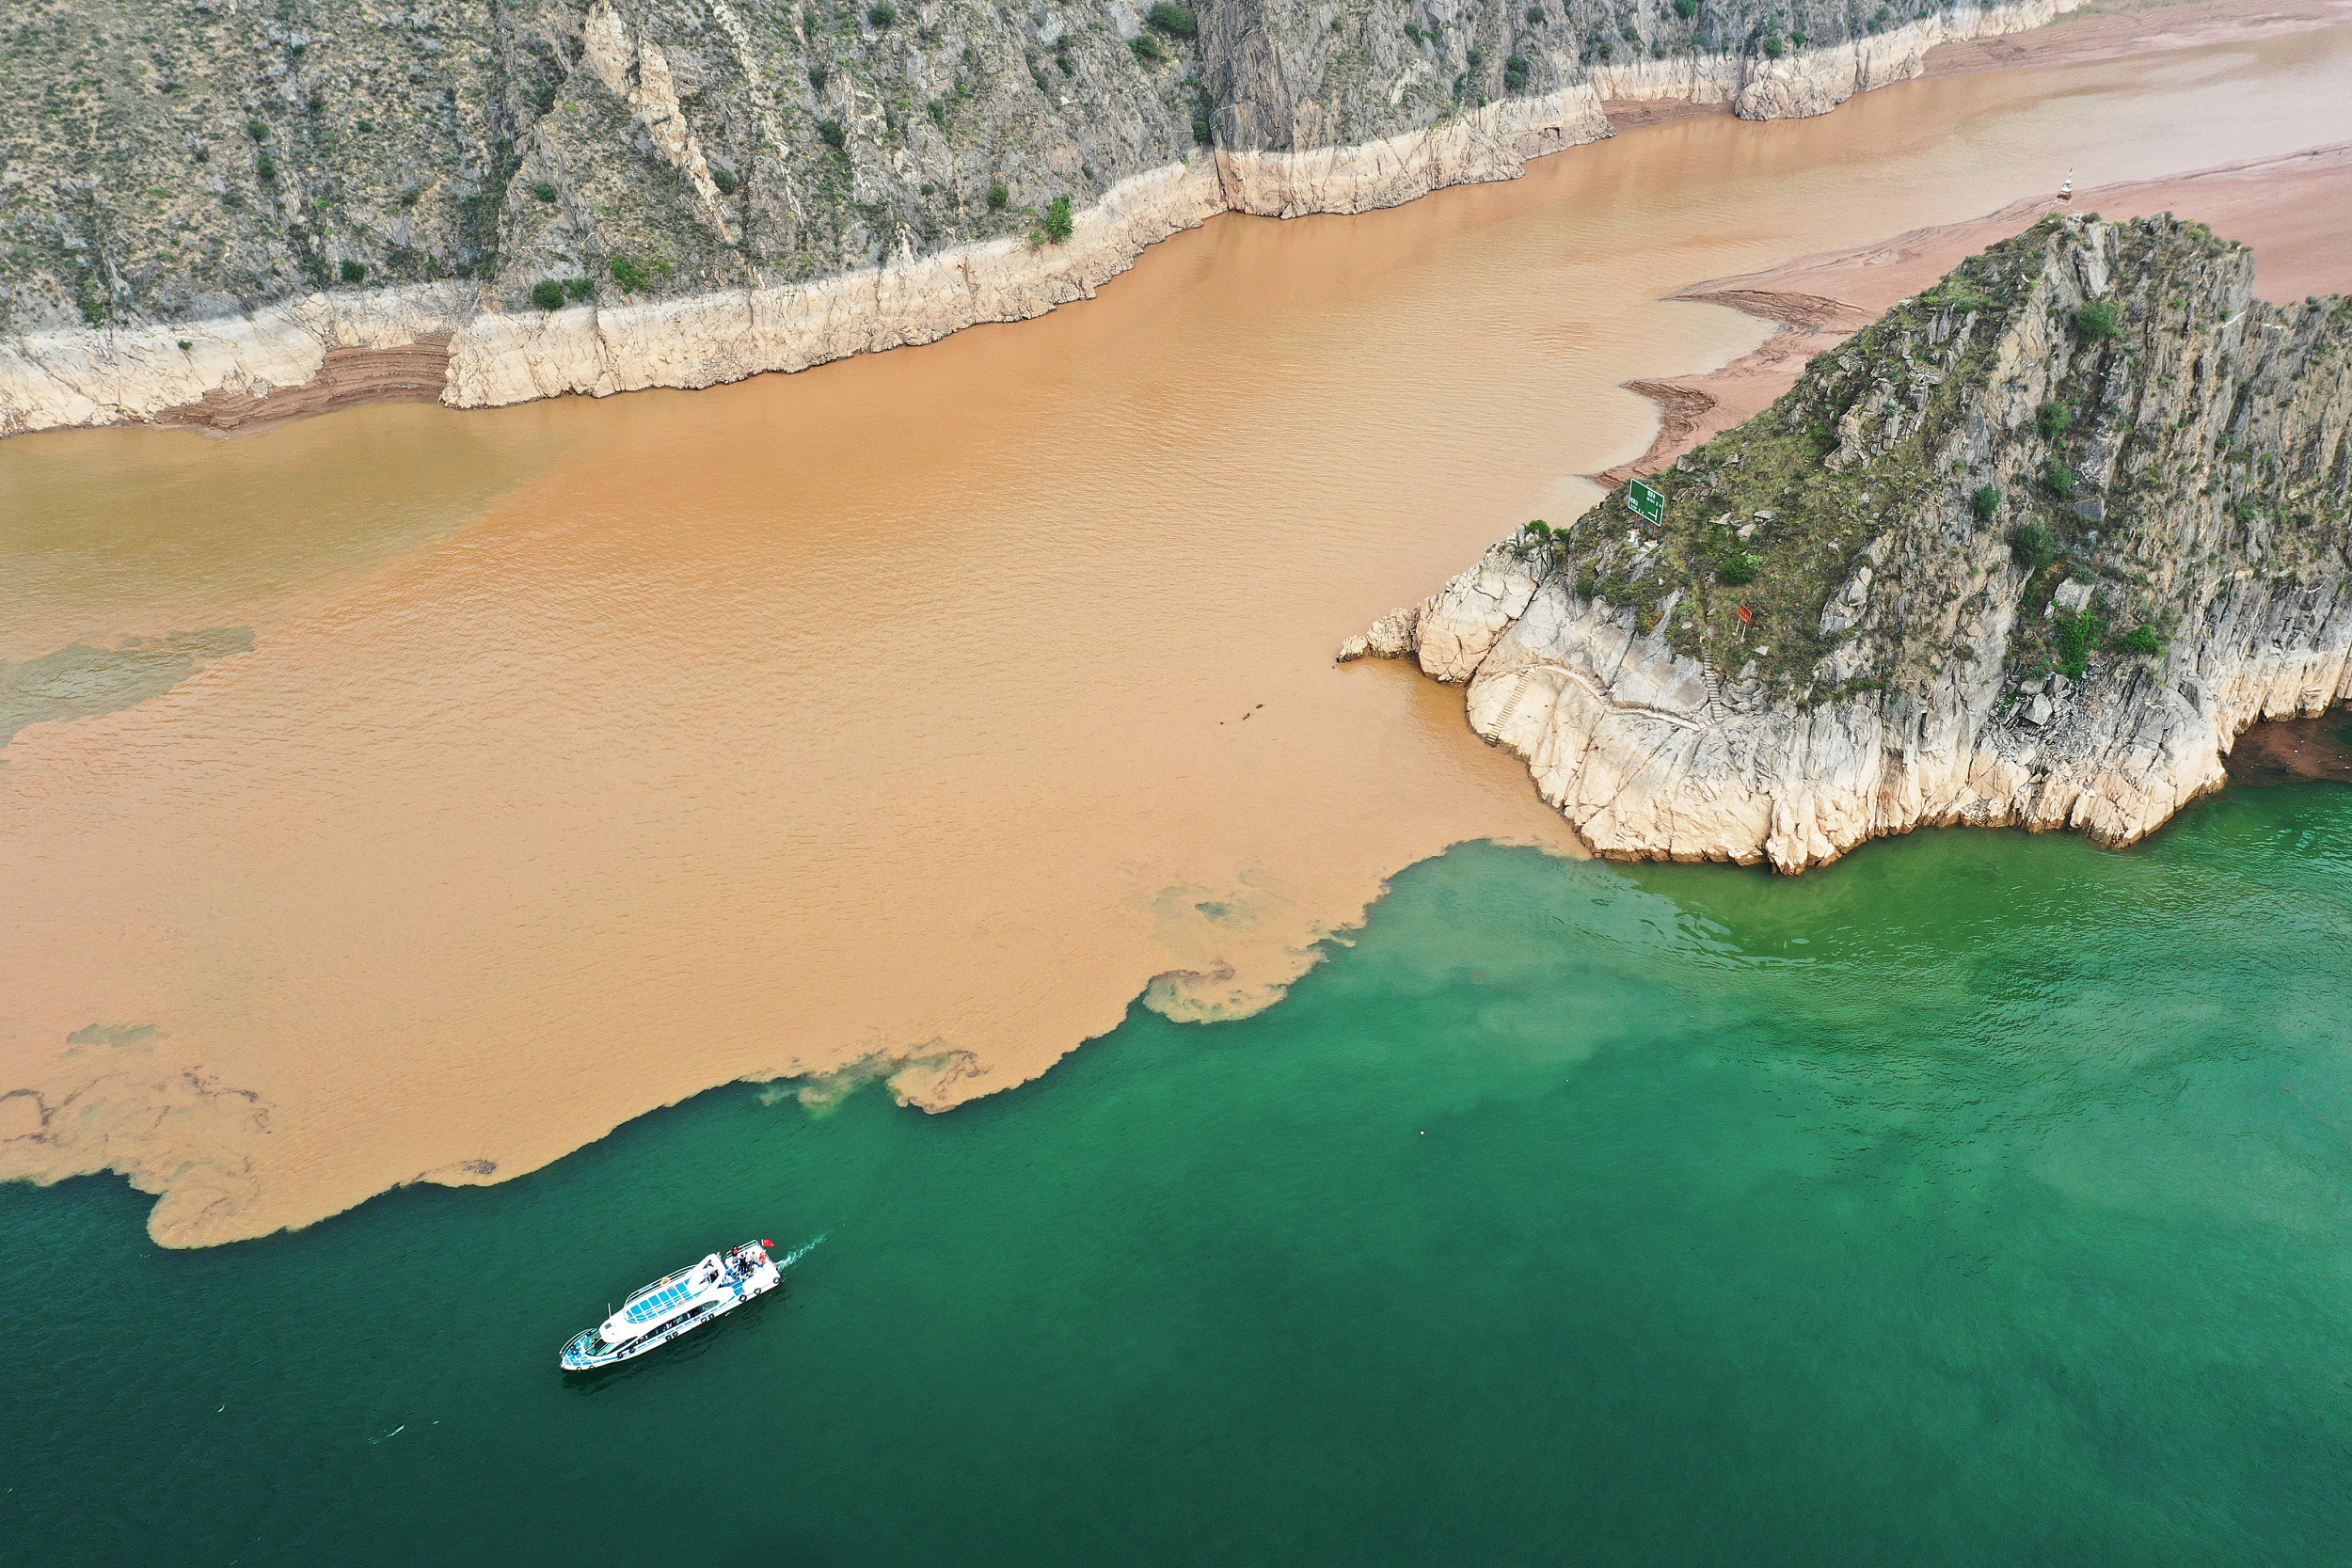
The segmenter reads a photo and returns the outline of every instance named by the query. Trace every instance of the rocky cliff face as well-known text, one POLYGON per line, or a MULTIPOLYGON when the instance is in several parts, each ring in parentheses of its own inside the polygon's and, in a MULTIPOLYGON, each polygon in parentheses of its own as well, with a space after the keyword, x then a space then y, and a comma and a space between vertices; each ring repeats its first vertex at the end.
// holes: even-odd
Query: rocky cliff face
POLYGON ((1761 862, 1790 872, 1832 860, 1867 838, 1931 824, 2075 827, 2117 846, 2137 840, 2223 778, 2223 757, 2256 719, 2315 714, 2352 696, 2352 303, 2337 296, 2282 309, 2253 299, 2251 254, 2189 223, 2056 218, 1976 258, 1819 362, 1772 408, 1656 476, 1668 508, 1662 528, 1644 524, 1620 492, 1556 535, 1531 526, 1423 604, 1391 616, 1342 654, 1416 654, 1430 675, 1466 683, 1472 728, 1527 759, 1539 790, 1603 854, 1761 862))
POLYGON ((707 384, 1031 314, 1086 293, 1152 241, 1220 212, 1353 212, 1406 200, 1444 183, 1511 177, 1528 157, 1608 135, 1604 96, 1726 100, 1753 118, 1820 112, 1864 89, 1914 74, 1932 43, 2045 22, 2068 0, 1994 8, 1872 5, 1871 0, 1210 0, 1195 8, 1117 0, 1024 8, 955 0, 25 0, 0 27, 13 113, 0 126, 0 433, 151 417, 208 399, 248 402, 317 376, 329 352, 446 346, 448 402, 493 404, 555 392, 707 384), (1058 199, 1077 209, 1071 239, 1057 238, 1058 199))

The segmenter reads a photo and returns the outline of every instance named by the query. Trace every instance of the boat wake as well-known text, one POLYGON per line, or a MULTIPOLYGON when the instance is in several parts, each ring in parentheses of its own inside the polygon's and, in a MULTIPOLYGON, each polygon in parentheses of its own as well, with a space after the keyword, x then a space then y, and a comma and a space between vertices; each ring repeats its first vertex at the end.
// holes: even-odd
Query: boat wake
POLYGON ((782 1259, 778 1265, 780 1270, 791 1267, 810 1253, 827 1238, 830 1231, 826 1231, 792 1251, 782 1259))

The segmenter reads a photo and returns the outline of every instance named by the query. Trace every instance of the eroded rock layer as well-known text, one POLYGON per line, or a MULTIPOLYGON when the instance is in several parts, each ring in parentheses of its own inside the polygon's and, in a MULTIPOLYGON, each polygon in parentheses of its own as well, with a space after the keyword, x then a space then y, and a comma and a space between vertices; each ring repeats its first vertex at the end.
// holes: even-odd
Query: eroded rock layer
POLYGON ((2259 719, 2315 715, 2352 696, 2352 306, 2340 296, 2277 308, 2252 296, 2253 256, 2192 223, 2054 218, 1971 261, 1820 361, 1773 406, 1654 476, 1667 504, 1662 526, 1635 515, 1623 490, 1558 533, 1532 525, 1423 603, 1390 616, 1341 654, 1412 655, 1438 679, 1467 683, 1471 727, 1527 759, 1538 789, 1603 854, 1761 862, 1790 872, 1830 861, 1869 838, 1931 824, 2073 827, 2112 846, 2134 842, 2222 780, 2234 737, 2259 719))

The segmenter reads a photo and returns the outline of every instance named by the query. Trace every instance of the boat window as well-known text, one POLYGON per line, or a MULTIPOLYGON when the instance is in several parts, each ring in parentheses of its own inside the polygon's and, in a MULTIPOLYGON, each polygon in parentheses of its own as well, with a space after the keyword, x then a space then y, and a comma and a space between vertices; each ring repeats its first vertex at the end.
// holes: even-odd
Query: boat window
POLYGON ((693 1292, 691 1283, 682 1282, 660 1289, 626 1307, 625 1316, 628 1322, 642 1323, 658 1317, 670 1308, 689 1298, 693 1292))

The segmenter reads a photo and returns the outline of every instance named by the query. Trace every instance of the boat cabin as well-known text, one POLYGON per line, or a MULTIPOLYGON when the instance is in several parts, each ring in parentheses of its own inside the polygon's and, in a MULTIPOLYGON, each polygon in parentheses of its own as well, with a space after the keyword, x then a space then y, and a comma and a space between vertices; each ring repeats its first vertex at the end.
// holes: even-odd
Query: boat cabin
POLYGON ((598 1334, 605 1343, 617 1345, 648 1333, 691 1311, 725 1283, 730 1274, 719 1254, 714 1253, 687 1268, 657 1281, 634 1293, 601 1327, 598 1334))

